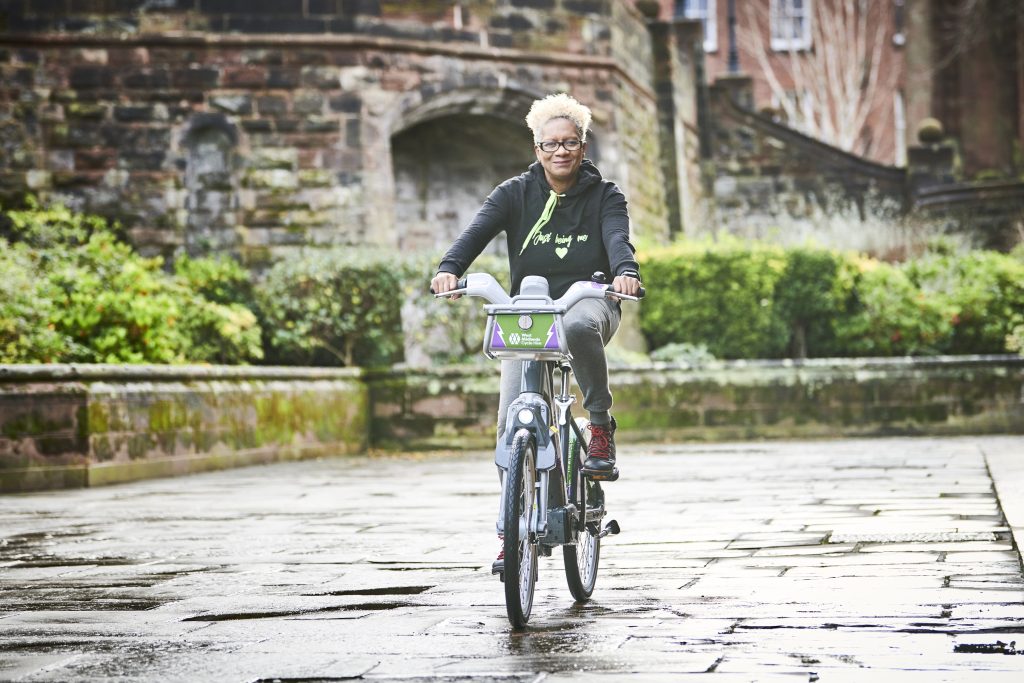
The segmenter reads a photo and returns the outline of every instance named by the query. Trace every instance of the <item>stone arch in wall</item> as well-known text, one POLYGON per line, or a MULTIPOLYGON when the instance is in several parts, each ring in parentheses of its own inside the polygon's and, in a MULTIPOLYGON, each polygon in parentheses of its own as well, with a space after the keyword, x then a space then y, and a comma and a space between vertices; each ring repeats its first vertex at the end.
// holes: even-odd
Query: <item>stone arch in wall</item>
MULTIPOLYGON (((523 172, 533 160, 529 131, 523 126, 515 126, 503 119, 485 115, 452 114, 419 123, 392 138, 392 153, 395 190, 395 209, 396 231, 400 248, 425 251, 439 251, 446 248, 471 219, 492 189, 503 180, 523 172)), ((501 253, 503 246, 498 239, 491 248, 495 253, 501 253)))
MULTIPOLYGON (((442 252, 467 224, 496 185, 524 171, 535 160, 531 136, 524 119, 532 102, 543 94, 511 90, 457 90, 397 109, 402 113, 392 122, 391 150, 395 203, 394 213, 396 238, 401 250, 442 252)), ((505 240, 497 239, 488 249, 489 253, 505 254, 505 240)), ((588 156, 593 159, 598 147, 593 131, 588 156)))
POLYGON ((201 114, 190 119, 182 138, 185 203, 184 248, 190 256, 235 249, 241 243, 237 228, 238 194, 238 132, 223 115, 201 114))

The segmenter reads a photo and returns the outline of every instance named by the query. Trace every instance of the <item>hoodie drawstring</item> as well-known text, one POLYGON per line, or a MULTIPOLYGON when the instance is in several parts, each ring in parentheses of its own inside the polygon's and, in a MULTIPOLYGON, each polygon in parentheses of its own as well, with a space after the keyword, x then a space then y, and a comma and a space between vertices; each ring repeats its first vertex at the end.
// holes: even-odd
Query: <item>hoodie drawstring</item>
POLYGON ((525 250, 531 241, 549 221, 556 207, 558 198, 566 196, 563 194, 559 194, 552 190, 551 191, 542 213, 528 234, 519 253, 521 255, 525 250))

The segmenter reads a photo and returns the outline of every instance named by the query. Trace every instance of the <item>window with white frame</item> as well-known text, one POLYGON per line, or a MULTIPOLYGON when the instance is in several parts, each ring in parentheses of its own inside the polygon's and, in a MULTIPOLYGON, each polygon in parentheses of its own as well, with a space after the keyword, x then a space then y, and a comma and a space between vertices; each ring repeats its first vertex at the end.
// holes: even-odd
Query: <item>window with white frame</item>
POLYGON ((704 38, 703 47, 705 52, 716 52, 717 45, 716 0, 676 0, 676 16, 701 20, 704 31, 704 38))
POLYGON ((794 50, 809 49, 811 45, 812 0, 771 0, 770 22, 771 34, 771 48, 775 50, 794 50))

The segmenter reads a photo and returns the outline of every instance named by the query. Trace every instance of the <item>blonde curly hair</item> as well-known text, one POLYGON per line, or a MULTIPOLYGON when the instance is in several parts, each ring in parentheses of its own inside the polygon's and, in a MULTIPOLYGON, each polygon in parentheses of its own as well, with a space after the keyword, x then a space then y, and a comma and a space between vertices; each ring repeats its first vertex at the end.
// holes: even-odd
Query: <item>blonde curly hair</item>
POLYGON ((540 142, 543 125, 556 118, 565 118, 574 123, 580 135, 581 142, 585 142, 592 116, 589 108, 565 93, 557 93, 534 101, 525 119, 534 136, 535 142, 540 142))

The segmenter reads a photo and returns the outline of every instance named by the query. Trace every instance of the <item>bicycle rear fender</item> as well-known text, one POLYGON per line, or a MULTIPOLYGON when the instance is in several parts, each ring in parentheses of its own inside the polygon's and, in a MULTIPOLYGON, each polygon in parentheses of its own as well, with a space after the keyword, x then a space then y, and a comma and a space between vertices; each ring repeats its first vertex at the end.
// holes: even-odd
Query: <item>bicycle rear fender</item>
POLYGON ((498 438, 495 451, 495 463, 504 470, 508 470, 510 445, 519 429, 526 429, 533 434, 537 447, 537 470, 549 470, 555 466, 557 455, 554 442, 551 438, 549 408, 539 394, 523 394, 511 403, 505 418, 505 430, 503 435, 498 438), (528 414, 531 419, 524 419, 528 414))

